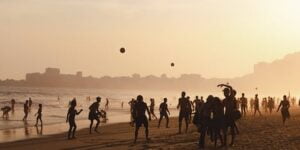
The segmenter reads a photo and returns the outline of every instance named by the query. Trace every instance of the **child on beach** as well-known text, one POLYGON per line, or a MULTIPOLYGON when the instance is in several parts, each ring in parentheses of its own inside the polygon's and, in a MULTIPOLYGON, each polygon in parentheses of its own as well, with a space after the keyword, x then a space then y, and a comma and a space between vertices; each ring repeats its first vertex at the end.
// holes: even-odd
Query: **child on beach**
POLYGON ((42 104, 39 104, 39 107, 38 112, 34 115, 37 116, 36 121, 35 127, 36 126, 38 126, 38 122, 40 119, 41 125, 42 126, 43 126, 42 117, 42 104))
POLYGON ((76 99, 73 99, 70 104, 70 107, 68 111, 66 122, 69 122, 69 127, 70 125, 69 129, 68 136, 69 141, 70 139, 74 139, 75 137, 76 128, 77 128, 75 121, 75 116, 80 114, 83 110, 82 109, 78 112, 75 108, 77 104, 76 101, 76 99))

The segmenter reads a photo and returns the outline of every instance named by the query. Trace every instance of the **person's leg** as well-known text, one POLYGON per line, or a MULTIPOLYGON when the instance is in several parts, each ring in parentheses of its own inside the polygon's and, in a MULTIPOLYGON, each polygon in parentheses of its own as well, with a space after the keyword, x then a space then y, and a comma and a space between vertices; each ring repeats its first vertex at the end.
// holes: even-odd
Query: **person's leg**
POLYGON ((77 126, 75 122, 74 121, 73 129, 72 138, 75 138, 75 134, 77 126))
POLYGON ((73 126, 73 125, 70 121, 69 124, 69 128, 68 135, 68 139, 71 139, 71 134, 73 126))
POLYGON ((186 128, 185 133, 189 132, 188 131, 189 121, 189 116, 185 116, 185 120, 186 128))
POLYGON ((135 132, 135 136, 134 143, 136 143, 138 136, 139 126, 136 125, 135 132))
POLYGON ((36 118, 36 122, 35 126, 39 125, 38 124, 39 117, 36 118))
POLYGON ((223 131, 224 139, 224 146, 227 146, 227 133, 228 129, 227 124, 223 131))
POLYGON ((231 127, 231 135, 232 139, 231 140, 231 145, 230 143, 231 147, 234 143, 235 135, 235 126, 234 123, 231 127))
POLYGON ((181 134, 182 122, 183 118, 182 114, 179 114, 179 132, 177 133, 181 134))
POLYGON ((43 126, 43 122, 41 116, 40 119, 41 126, 43 126))
POLYGON ((90 135, 92 132, 93 120, 94 119, 89 120, 91 121, 90 126, 90 135))
POLYGON ((145 132, 145 136, 147 141, 149 140, 149 134, 148 125, 148 121, 146 117, 144 121, 145 132))
POLYGON ((96 120, 97 121, 95 129, 96 132, 98 132, 98 127, 100 123, 100 121, 98 117, 96 120))
POLYGON ((158 124, 158 128, 160 128, 160 125, 163 118, 163 115, 161 113, 158 124))

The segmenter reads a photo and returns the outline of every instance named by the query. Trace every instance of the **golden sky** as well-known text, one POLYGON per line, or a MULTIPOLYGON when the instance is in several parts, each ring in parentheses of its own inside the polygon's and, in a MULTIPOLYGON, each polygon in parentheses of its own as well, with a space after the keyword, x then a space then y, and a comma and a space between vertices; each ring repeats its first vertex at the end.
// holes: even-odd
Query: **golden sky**
POLYGON ((45 67, 59 67, 63 73, 74 73, 80 70, 86 75, 100 76, 105 75, 117 76, 138 73, 145 75, 153 74, 158 75, 165 73, 171 76, 178 76, 183 73, 197 73, 209 78, 214 77, 237 77, 252 72, 254 64, 260 61, 272 61, 300 49, 300 1, 294 0, 181 0, 24 0, 0 0, 0 79, 12 78, 23 79, 26 72, 43 72, 45 67), (120 47, 126 47, 127 53, 122 55, 118 52, 120 47), (175 62, 175 68, 170 67, 170 62, 175 62))

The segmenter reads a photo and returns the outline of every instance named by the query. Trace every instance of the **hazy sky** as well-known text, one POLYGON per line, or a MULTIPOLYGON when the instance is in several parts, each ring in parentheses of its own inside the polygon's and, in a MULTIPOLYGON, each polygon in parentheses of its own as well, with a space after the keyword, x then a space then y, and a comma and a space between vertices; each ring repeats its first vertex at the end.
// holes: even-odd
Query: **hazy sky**
POLYGON ((286 54, 300 50, 300 0, 180 0, 0 0, 0 79, 12 78, 19 79, 25 78, 25 72, 43 72, 45 67, 59 67, 63 73, 74 73, 80 70, 86 75, 100 76, 105 75, 117 76, 138 73, 145 75, 153 74, 158 75, 166 73, 170 76, 177 76, 183 73, 198 73, 206 77, 233 77, 243 75, 253 71, 253 65, 260 61, 271 61, 282 57, 286 54), (119 47, 126 47, 127 53, 123 55, 119 53, 119 47), (175 62, 176 67, 170 68, 171 61, 175 62))

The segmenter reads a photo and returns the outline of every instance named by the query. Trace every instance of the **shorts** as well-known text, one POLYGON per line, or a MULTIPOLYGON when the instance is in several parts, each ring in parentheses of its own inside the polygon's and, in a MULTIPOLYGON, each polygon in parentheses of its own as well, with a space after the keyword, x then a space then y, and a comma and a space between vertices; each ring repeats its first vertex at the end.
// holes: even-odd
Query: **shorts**
POLYGON ((99 115, 96 113, 90 112, 89 115, 89 120, 98 120, 99 119, 99 115))
POLYGON ((140 116, 135 118, 136 127, 142 127, 140 126, 145 125, 143 126, 147 128, 148 126, 148 120, 146 116, 140 116))

